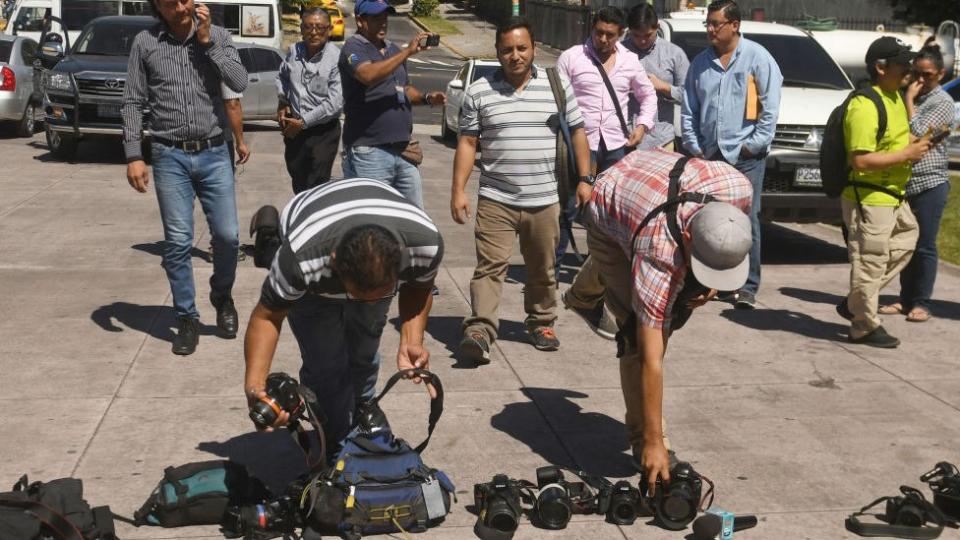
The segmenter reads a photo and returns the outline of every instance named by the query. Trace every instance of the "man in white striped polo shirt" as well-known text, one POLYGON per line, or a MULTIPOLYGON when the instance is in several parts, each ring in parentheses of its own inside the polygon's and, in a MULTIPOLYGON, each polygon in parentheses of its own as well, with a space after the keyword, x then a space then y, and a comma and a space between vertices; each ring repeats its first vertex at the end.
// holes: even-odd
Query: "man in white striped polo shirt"
MULTIPOLYGON (((378 348, 392 298, 398 296, 401 325, 397 369, 429 368, 429 353, 423 346, 423 336, 432 302, 431 290, 442 258, 443 242, 438 229, 426 214, 389 185, 373 179, 348 179, 319 186, 296 195, 282 212, 280 228, 281 245, 262 288, 260 300, 250 317, 245 340, 245 390, 250 401, 261 398, 284 318, 288 317, 303 358, 299 381, 314 391, 325 419, 324 430, 328 440, 337 443, 347 435, 360 408, 374 396, 380 360, 378 348)), ((274 427, 284 425, 289 418, 283 412, 274 427)), ((338 445, 333 443, 327 455, 334 455, 338 445)))
MULTIPOLYGON (((559 235, 559 201, 555 168, 559 111, 546 71, 533 65, 535 50, 531 27, 524 19, 513 18, 497 30, 496 47, 501 67, 495 74, 472 83, 465 93, 460 122, 460 136, 455 157, 451 202, 453 219, 462 225, 470 216, 470 205, 464 189, 473 168, 479 141, 482 153, 480 185, 475 228, 477 264, 470 286, 472 314, 464 320, 460 352, 466 358, 481 363, 489 362, 489 346, 497 338, 499 305, 503 282, 515 237, 519 235, 520 245, 526 268, 524 299, 528 337, 536 349, 552 351, 560 346, 553 327, 556 317, 555 251, 559 235)), ((570 128, 581 182, 576 193, 578 207, 590 198, 593 179, 589 174, 589 149, 583 127, 584 122, 569 82, 561 77, 566 98, 565 117, 570 128)))

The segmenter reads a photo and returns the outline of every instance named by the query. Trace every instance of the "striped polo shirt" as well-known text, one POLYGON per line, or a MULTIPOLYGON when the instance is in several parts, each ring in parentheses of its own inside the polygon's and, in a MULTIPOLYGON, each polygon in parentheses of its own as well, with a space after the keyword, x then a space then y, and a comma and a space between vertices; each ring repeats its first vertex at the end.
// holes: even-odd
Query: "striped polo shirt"
MULTIPOLYGON (((502 70, 473 82, 465 92, 459 125, 462 135, 478 136, 481 153, 481 173, 479 195, 490 200, 517 207, 543 207, 559 202, 555 172, 556 162, 556 139, 559 127, 557 105, 545 70, 534 66, 531 80, 521 92, 504 79, 502 70)), ((571 129, 583 127, 584 122, 569 81, 561 74, 566 100, 566 117, 571 129)))
POLYGON ((437 273, 443 255, 443 242, 437 227, 427 215, 390 186, 378 180, 358 178, 328 183, 300 193, 289 202, 281 214, 280 235, 282 242, 261 291, 261 303, 273 309, 286 309, 306 293, 336 298, 346 298, 346 290, 331 266, 331 255, 343 235, 353 227, 372 224, 381 226, 394 234, 402 250, 399 282, 429 286, 437 273))

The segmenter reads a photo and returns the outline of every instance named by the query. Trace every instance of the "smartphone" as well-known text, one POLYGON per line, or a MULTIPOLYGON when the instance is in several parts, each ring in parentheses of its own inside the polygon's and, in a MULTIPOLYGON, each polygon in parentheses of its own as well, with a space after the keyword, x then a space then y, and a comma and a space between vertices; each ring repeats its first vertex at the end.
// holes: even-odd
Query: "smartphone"
POLYGON ((439 46, 440 42, 440 34, 431 34, 429 37, 425 38, 420 41, 420 48, 429 47, 435 47, 439 46))

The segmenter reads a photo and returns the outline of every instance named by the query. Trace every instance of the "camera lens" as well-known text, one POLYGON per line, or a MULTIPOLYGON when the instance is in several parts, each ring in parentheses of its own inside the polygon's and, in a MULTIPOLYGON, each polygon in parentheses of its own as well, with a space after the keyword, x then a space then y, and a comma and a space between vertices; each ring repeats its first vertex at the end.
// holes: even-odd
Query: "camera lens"
POLYGON ((505 502, 503 506, 497 514, 493 504, 491 505, 489 522, 489 526, 501 532, 512 532, 516 530, 518 526, 518 522, 516 517, 510 509, 505 507, 505 502))
POLYGON ((613 515, 616 523, 621 524, 628 525, 633 523, 637 516, 637 512, 635 506, 632 502, 620 501, 613 506, 613 515))
POLYGON ((556 484, 552 484, 541 489, 538 495, 536 503, 537 514, 543 526, 549 529, 561 529, 565 528, 570 519, 572 512, 571 504, 566 491, 562 486, 556 484))
POLYGON ((261 427, 267 427, 272 426, 277 419, 279 414, 278 409, 272 399, 268 397, 256 402, 251 408, 249 412, 249 416, 254 423, 261 427))

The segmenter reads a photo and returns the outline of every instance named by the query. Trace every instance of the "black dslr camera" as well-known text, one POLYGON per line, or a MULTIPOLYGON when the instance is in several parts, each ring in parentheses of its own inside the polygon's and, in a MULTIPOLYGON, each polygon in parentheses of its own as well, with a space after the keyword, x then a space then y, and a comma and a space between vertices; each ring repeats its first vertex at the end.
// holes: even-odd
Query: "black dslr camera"
POLYGON ((600 492, 598 498, 598 513, 605 514, 608 522, 619 525, 632 525, 637 517, 640 505, 640 491, 624 479, 612 485, 607 484, 600 492))
POLYGON ((521 505, 521 491, 524 487, 520 482, 513 480, 502 474, 496 474, 489 483, 474 485, 474 503, 479 515, 479 524, 502 532, 511 533, 517 529, 522 512, 521 505))
POLYGON ((249 412, 250 419, 259 427, 264 428, 272 426, 283 410, 289 414, 291 425, 304 416, 306 408, 306 403, 302 395, 302 390, 298 381, 285 373, 278 372, 270 374, 267 378, 265 390, 266 396, 254 403, 249 412))
POLYGON ((297 502, 291 496, 285 496, 265 503, 248 506, 231 507, 227 509, 224 519, 222 531, 226 538, 265 539, 275 538, 280 535, 293 533, 298 527, 302 526, 297 502))
POLYGON ((931 470, 921 476, 920 480, 927 483, 933 493, 933 503, 947 518, 955 522, 960 521, 960 472, 956 466, 947 462, 940 462, 931 470))
MULTIPOLYGON (((702 478, 688 462, 678 462, 670 472, 670 483, 664 487, 658 477, 656 491, 650 501, 657 522, 663 527, 669 530, 683 530, 696 517, 700 504, 702 493, 702 478)), ((644 495, 647 485, 646 480, 642 478, 640 487, 644 495)))
POLYGON ((533 513, 544 528, 557 530, 565 528, 573 513, 595 513, 598 509, 598 496, 585 482, 570 482, 564 479, 562 472, 557 466, 544 466, 536 470, 538 492, 534 505, 533 513))

